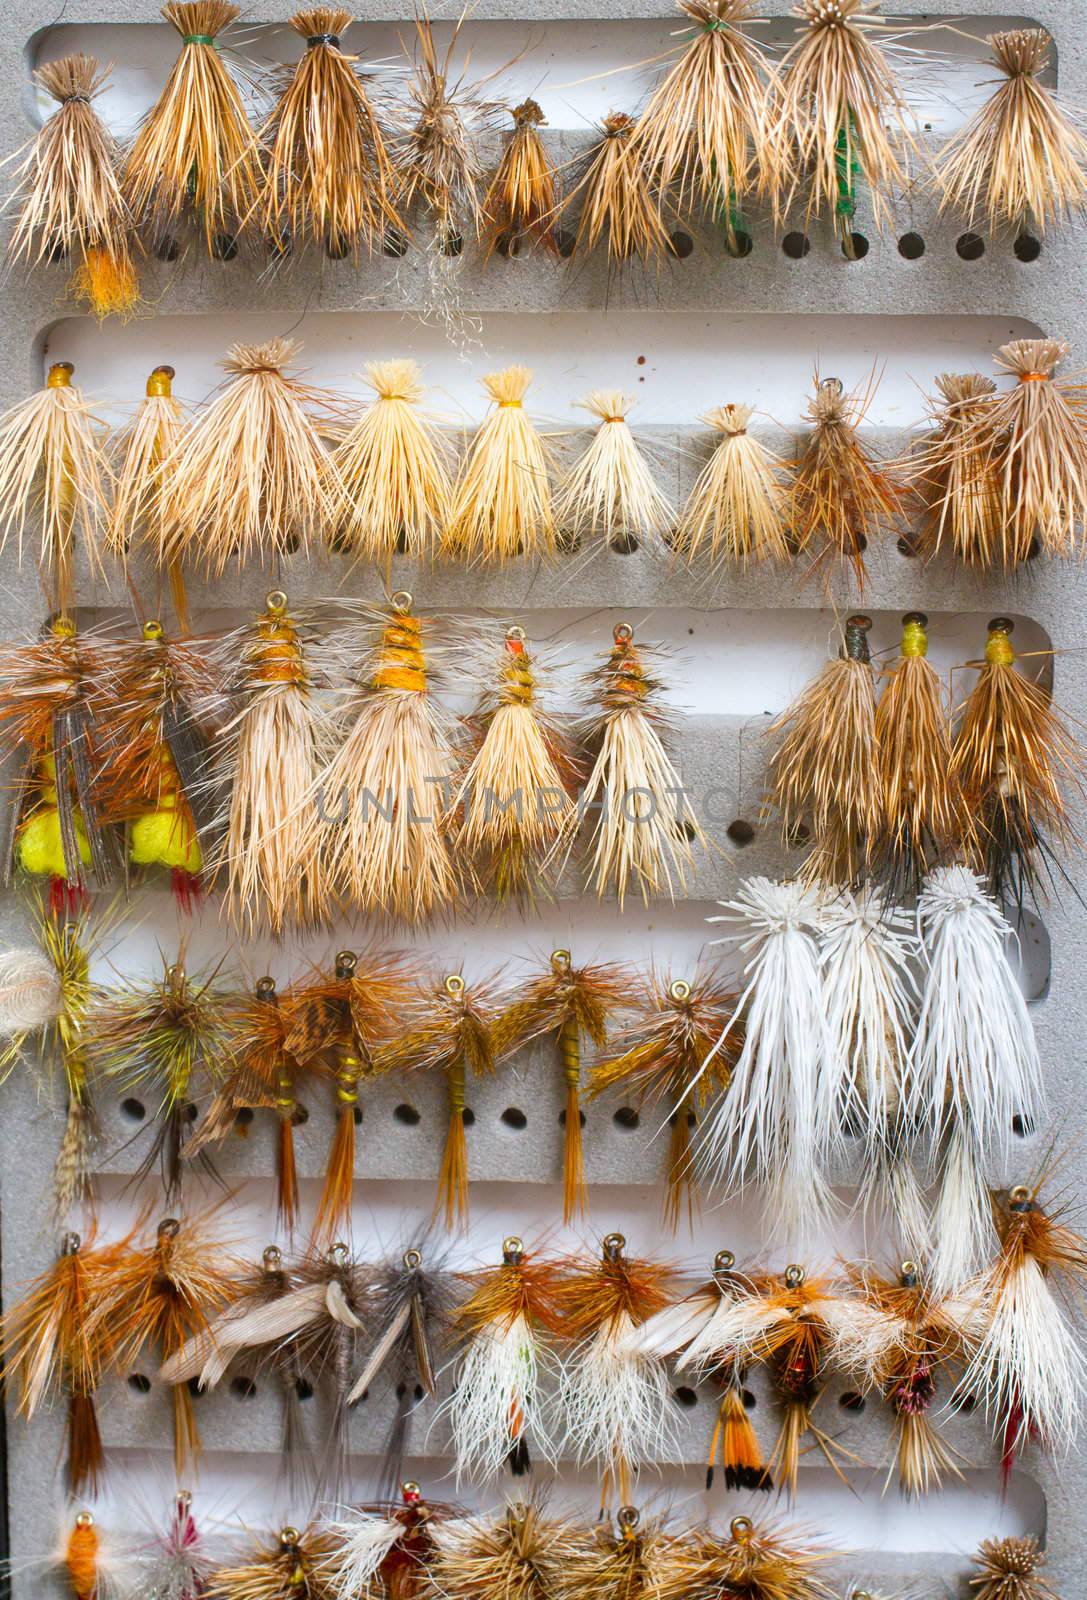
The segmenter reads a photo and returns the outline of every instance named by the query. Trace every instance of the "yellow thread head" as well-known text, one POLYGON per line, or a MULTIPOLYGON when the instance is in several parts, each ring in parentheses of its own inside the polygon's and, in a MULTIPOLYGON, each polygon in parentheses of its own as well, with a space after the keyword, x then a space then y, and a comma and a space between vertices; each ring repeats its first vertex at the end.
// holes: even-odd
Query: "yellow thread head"
POLYGON ((927 628, 927 617, 921 612, 910 612, 903 619, 901 653, 904 658, 921 658, 927 656, 928 645, 927 628))
POLYGON ((985 652, 986 662, 991 665, 1010 666, 1016 661, 1016 655, 1010 639, 1014 625, 1009 618, 999 617, 991 620, 988 626, 988 634, 985 652))
POLYGON ((55 363, 49 367, 46 383, 48 388, 56 389, 70 387, 75 365, 68 361, 55 363))
POLYGON ((175 375, 175 369, 168 365, 162 365, 153 369, 146 382, 146 397, 170 397, 172 393, 172 381, 175 375))

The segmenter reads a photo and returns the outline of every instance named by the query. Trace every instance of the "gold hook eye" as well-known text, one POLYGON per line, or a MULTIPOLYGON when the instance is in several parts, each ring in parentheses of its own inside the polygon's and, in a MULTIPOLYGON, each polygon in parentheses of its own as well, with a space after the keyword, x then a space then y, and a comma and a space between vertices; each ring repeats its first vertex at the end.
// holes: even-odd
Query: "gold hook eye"
POLYGON ((92 1527, 95 1520, 93 1514, 88 1510, 82 1510, 75 1516, 75 1523, 77 1527, 84 1528, 92 1527))
POLYGON ((510 642, 523 644, 527 637, 525 629, 521 625, 514 624, 507 627, 505 634, 505 639, 510 642))
POLYGON ((787 1288, 794 1289, 802 1286, 806 1277, 806 1270, 798 1264, 791 1264, 786 1267, 783 1277, 787 1288))
POLYGON ((266 597, 266 608, 273 617, 282 616, 287 610, 288 600, 286 593, 282 590, 272 590, 266 597))
POLYGON ((444 988, 447 994, 454 997, 462 995, 465 990, 465 982, 461 974, 454 973, 446 976, 444 980, 444 988))
POLYGON ((1024 1185, 1017 1185, 1009 1191, 1009 1198, 1012 1203, 1016 1205, 1023 1205, 1030 1197, 1030 1191, 1028 1187, 1024 1185))
POLYGON ((636 1529, 640 1521, 640 1513, 636 1507, 630 1505, 626 1505, 619 1508, 616 1515, 617 1524, 624 1530, 636 1529))
POLYGON ((553 951, 550 958, 552 967, 558 971, 568 971, 571 965, 571 952, 564 948, 558 948, 553 951))
POLYGON ((403 1266, 408 1270, 414 1271, 422 1265, 422 1253, 417 1249, 413 1248, 406 1251, 403 1256, 403 1266))
POLYGON ((730 1532, 733 1539, 741 1544, 750 1540, 753 1533, 753 1524, 750 1518, 742 1515, 733 1519, 730 1524, 730 1532))
POLYGON ((285 1548, 290 1548, 296 1546, 300 1538, 299 1529, 289 1525, 281 1529, 279 1537, 281 1546, 285 1548))
POLYGON ((614 627, 613 632, 613 639, 616 645, 619 645, 632 642, 634 635, 634 630, 632 625, 626 622, 621 622, 614 627))
POLYGON ((820 380, 819 385, 820 391, 825 391, 840 395, 844 392, 844 385, 841 379, 835 376, 831 376, 820 380))
POLYGON ((411 611, 413 603, 413 597, 410 591, 400 589, 391 595, 389 603, 392 610, 401 615, 406 615, 411 611))
POLYGON ((404 1480, 401 1484, 401 1491, 403 1496, 418 1496, 421 1492, 419 1483, 414 1480, 404 1480))
POLYGON ((160 1239, 176 1239, 180 1231, 180 1223, 176 1218, 168 1217, 158 1223, 157 1234, 160 1239))
POLYGON ((523 1241, 520 1236, 510 1235, 503 1239, 502 1250, 504 1257, 511 1258, 521 1257, 524 1250, 523 1241))
POLYGON ((349 1261, 350 1253, 347 1244, 342 1241, 336 1241, 331 1246, 328 1253, 330 1260, 338 1266, 343 1266, 349 1261))
POLYGON ((691 986, 686 980, 680 979, 676 979, 670 984, 669 991, 671 998, 677 1001, 685 1001, 690 997, 691 991, 691 986))
POLYGON ((144 623, 142 629, 143 640, 150 642, 160 642, 164 636, 164 630, 161 622, 157 619, 151 619, 144 623))
POLYGON ((735 1264, 735 1258, 734 1253, 728 1250, 721 1250, 715 1255, 714 1262, 714 1272, 730 1272, 735 1264))
POLYGON ((269 1272, 278 1271, 282 1264, 282 1251, 278 1245, 272 1244, 263 1249, 262 1262, 265 1271, 269 1272))

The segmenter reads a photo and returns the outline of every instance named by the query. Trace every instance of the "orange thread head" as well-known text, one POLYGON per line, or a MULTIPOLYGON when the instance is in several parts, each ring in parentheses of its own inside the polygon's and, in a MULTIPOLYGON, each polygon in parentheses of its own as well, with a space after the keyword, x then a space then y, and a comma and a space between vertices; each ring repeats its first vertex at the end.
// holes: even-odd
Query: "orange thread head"
POLYGON ((72 1586, 78 1600, 93 1600, 97 1587, 97 1568, 99 1548, 99 1540, 92 1513, 82 1510, 76 1517, 68 1538, 65 1553, 65 1563, 72 1586))
POLYGON ((382 634, 380 659, 373 678, 374 688, 398 689, 422 694, 427 688, 426 666, 422 646, 422 625, 419 617, 398 611, 387 623, 382 634))

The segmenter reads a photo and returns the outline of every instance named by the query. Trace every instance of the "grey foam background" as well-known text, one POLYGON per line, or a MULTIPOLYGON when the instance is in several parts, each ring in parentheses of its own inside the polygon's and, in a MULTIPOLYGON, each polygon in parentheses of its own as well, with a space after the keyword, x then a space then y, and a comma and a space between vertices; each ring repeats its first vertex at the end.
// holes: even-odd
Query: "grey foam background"
MULTIPOLYGON (((980 262, 963 262, 953 248, 963 223, 936 221, 929 202, 903 203, 900 226, 923 233, 927 253, 913 263, 900 257, 893 238, 873 239, 866 259, 852 264, 841 258, 825 226, 814 227, 811 254, 791 262, 760 223, 751 256, 735 261, 699 233, 691 257, 623 291, 594 266, 571 272, 532 258, 495 263, 484 271, 467 259, 462 279, 466 307, 534 313, 644 302, 668 308, 970 314, 975 311, 1024 318, 1073 344, 1072 367, 1087 362, 1083 259, 1087 230, 1075 225, 1053 236, 1035 263, 1018 262, 1007 239, 991 244, 980 262)), ((261 279, 245 262, 150 272, 147 293, 172 314, 275 308, 288 326, 302 311, 397 308, 419 291, 418 266, 410 260, 362 264, 296 263, 275 279, 261 279)), ((1026 612, 1043 623, 1058 649, 1083 643, 1082 569, 1036 561, 1012 581, 979 579, 902 556, 891 538, 870 549, 866 604, 874 608, 1026 612)), ((43 1217, 59 1125, 56 1111, 38 1102, 28 1076, 19 1072, 0 1091, 3 1136, 0 1183, 4 1300, 46 1264, 54 1245, 43 1217)), ((1080 1089, 1087 1000, 1080 967, 1087 911, 1069 894, 1045 913, 1053 944, 1049 994, 1034 1010, 1054 1118, 1072 1144, 1063 1183, 1075 1195, 1087 1184, 1080 1089)), ((559 1171, 555 1074, 520 1065, 515 1096, 506 1082, 482 1085, 471 1097, 478 1121, 469 1135, 474 1175, 503 1183, 554 1182, 559 1171), (496 1113, 513 1100, 529 1114, 528 1128, 514 1140, 497 1130, 496 1113)), ((705 585, 643 551, 627 558, 608 553, 579 568, 571 604, 793 607, 817 603, 792 570, 729 575, 709 597, 705 585)), ((9 1503, 16 1600, 46 1588, 38 1560, 55 1541, 61 1418, 42 1416, 29 1428, 9 1417, 9 1503)), ((0 285, 0 404, 8 406, 40 382, 43 353, 62 359, 49 331, 70 309, 62 305, 63 267, 0 285)), ((1031 1455, 1026 1467, 1045 1491, 1052 1583, 1065 1600, 1087 1591, 1087 1477, 1081 1456, 1055 1465, 1031 1455)), ((742 792, 737 783, 738 718, 688 718, 679 743, 688 777, 733 784, 736 816, 753 815, 758 799, 758 763, 745 760, 742 792)), ((515 567, 497 575, 413 571, 398 562, 392 579, 429 608, 527 603, 538 577, 515 567)), ((0 151, 15 150, 31 133, 24 89, 30 40, 49 18, 24 0, 3 0, 0 61, 9 90, 0 107, 0 151)), ((367 1172, 384 1177, 434 1176, 439 1088, 424 1084, 411 1093, 424 1118, 371 1151, 367 1172)), ((1073 104, 1087 105, 1087 4, 1082 0, 1050 0, 1032 11, 1057 41, 1061 90, 1073 104)), ((476 17, 617 19, 674 15, 663 0, 478 0, 476 17)), ((617 1129, 605 1107, 591 1110, 593 1181, 654 1181, 660 1155, 617 1129)), ((160 1394, 138 1399, 120 1384, 101 1407, 107 1447, 158 1444, 167 1428, 160 1394)), ((742 873, 788 870, 788 861, 768 834, 749 849, 715 858, 690 888, 700 901, 728 892, 742 873)), ((3 558, 0 626, 5 637, 29 632, 44 609, 32 569, 18 570, 10 549, 3 558)), ((281 575, 293 594, 334 592, 380 593, 377 576, 347 572, 332 561, 308 571, 300 562, 281 575)), ((199 1401, 201 1426, 209 1448, 238 1448, 240 1403, 223 1393, 199 1401)), ((63 21, 157 21, 155 0, 107 4, 70 0, 63 21)), ((944 1556, 876 1562, 888 1578, 905 1571, 936 1588, 962 1577, 966 1562, 944 1556)), ((1087 704, 1087 657, 1072 650, 1054 663, 1059 702, 1081 717, 1087 704)), ((194 605, 233 606, 258 602, 269 576, 250 572, 193 594, 194 605)), ((278 1438, 276 1401, 269 1391, 244 1404, 246 1447, 274 1451, 278 1438)), ((352 1418, 352 1447, 376 1452, 389 1408, 377 1396, 352 1418)), ((240 1175, 270 1170, 271 1142, 259 1132, 227 1153, 226 1168, 240 1175)), ((875 1453, 887 1424, 879 1407, 871 1407, 841 1431, 849 1447, 875 1453)), ((329 1126, 319 1110, 299 1139, 303 1172, 317 1172, 329 1126)), ((971 1457, 983 1453, 985 1432, 981 1419, 960 1417, 949 1425, 950 1440, 971 1457)), ((992 1179, 1014 1181, 1030 1172, 1045 1150, 1049 1129, 1020 1144, 1017 1163, 992 1179)), ((702 1406, 685 1427, 684 1458, 702 1459, 708 1411, 702 1406)), ((0 906, 0 936, 13 942, 26 936, 23 911, 8 897, 0 906)), ((365 17, 411 20, 408 0, 375 0, 365 17)), ((687 478, 705 438, 694 428, 675 435, 690 451, 674 469, 687 478)), ((367 1101, 367 1117, 378 1118, 401 1094, 384 1084, 367 1101)), ((89 583, 80 590, 89 606, 124 603, 89 583)), ((1007 0, 973 0, 972 13, 1000 14, 1007 0)), ((433 17, 456 17, 460 0, 434 0, 433 17)), ((932 17, 930 8, 901 3, 896 15, 932 17)), ((838 581, 831 598, 846 605, 856 597, 838 581)), ((283 9, 245 19, 272 22, 288 15, 283 9)), ((565 152, 585 142, 565 135, 556 141, 565 152)), ((785 0, 772 0, 765 12, 785 14, 785 0)), ((616 92, 617 105, 634 99, 633 87, 616 92)), ((904 440, 887 435, 880 447, 898 449, 904 440)), ((548 603, 562 603, 561 577, 548 603)))

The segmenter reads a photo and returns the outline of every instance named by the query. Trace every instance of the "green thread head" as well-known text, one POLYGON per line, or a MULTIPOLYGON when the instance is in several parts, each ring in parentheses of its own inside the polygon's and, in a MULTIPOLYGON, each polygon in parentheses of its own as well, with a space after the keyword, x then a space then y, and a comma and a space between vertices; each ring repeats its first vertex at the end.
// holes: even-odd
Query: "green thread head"
POLYGON ((855 123, 850 109, 847 122, 838 132, 835 148, 835 163, 837 178, 838 196, 835 209, 839 216, 853 217, 856 209, 855 191, 859 168, 855 123))
POLYGON ((855 614, 847 618, 845 626, 845 652, 847 659, 864 663, 869 663, 871 659, 870 650, 867 636, 872 624, 871 618, 865 615, 855 614))

